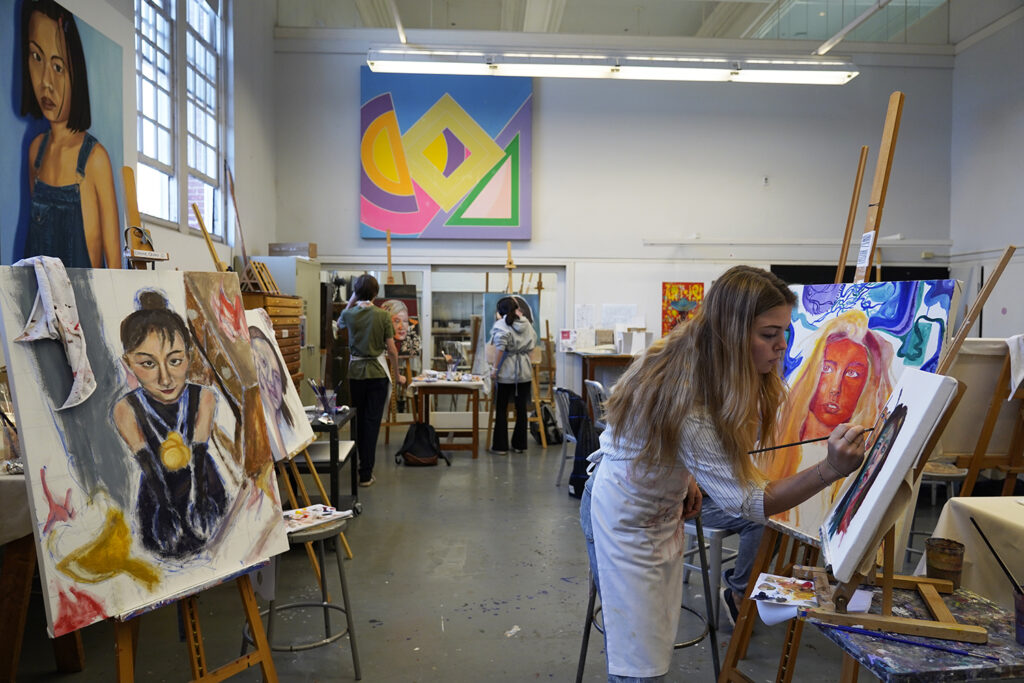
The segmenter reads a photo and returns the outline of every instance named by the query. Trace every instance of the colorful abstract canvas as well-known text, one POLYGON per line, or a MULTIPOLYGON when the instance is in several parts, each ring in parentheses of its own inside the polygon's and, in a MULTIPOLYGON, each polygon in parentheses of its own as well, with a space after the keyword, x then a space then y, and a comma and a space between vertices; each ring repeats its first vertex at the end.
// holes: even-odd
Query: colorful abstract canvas
POLYGON ((385 239, 388 229, 394 238, 447 239, 530 239, 532 227, 532 79, 374 73, 364 66, 361 71, 360 145, 360 237, 385 239))
MULTIPOLYGON (((793 286, 798 299, 788 333, 788 344, 782 370, 790 391, 780 422, 779 443, 790 443, 828 435, 839 423, 873 424, 906 367, 933 372, 949 335, 947 322, 959 299, 959 284, 954 280, 793 286)), ((827 451, 826 441, 767 452, 756 460, 770 480, 784 478, 823 459, 827 451)), ((773 519, 813 540, 838 491, 838 484, 773 519)))
POLYGON ((278 461, 293 456, 312 443, 315 437, 309 422, 306 418, 301 398, 287 370, 285 360, 277 342, 272 323, 264 308, 246 310, 245 315, 255 363, 264 413, 274 460, 278 461))
MULTIPOLYGON (((875 423, 867 443, 865 460, 859 471, 845 480, 840 494, 827 514, 819 531, 826 562, 840 582, 850 581, 867 554, 873 554, 877 547, 882 524, 900 486, 913 466, 957 390, 956 379, 908 368, 903 373, 875 423)), ((909 500, 910 483, 905 488, 909 500)))
POLYGON ((202 589, 239 573, 287 549, 262 400, 236 274, 69 269, 66 277, 42 278, 32 267, 1 267, 0 272, 0 310, 4 350, 22 444, 48 627, 57 636, 112 616, 124 616, 202 589))
POLYGON ((666 335, 681 322, 688 320, 692 317, 703 299, 704 291, 704 282, 690 283, 678 283, 662 282, 662 324, 661 328, 662 336, 666 335))

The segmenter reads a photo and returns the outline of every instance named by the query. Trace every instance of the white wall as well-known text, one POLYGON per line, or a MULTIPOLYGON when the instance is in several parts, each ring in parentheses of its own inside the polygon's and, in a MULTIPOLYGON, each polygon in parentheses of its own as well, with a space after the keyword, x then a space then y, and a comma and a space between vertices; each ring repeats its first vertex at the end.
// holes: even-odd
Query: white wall
POLYGON ((1004 247, 1013 244, 1023 247, 999 281, 985 308, 982 331, 986 337, 1003 337, 1024 332, 1024 309, 1020 306, 1019 293, 1024 286, 1024 193, 1021 189, 1021 180, 1024 176, 1024 15, 1019 11, 1017 21, 957 54, 953 78, 950 207, 951 234, 955 252, 967 254, 956 259, 961 269, 983 266, 988 274, 1004 247), (990 250, 984 254, 969 253, 990 250))
MULTIPOLYGON (((882 227, 883 234, 901 233, 909 240, 948 240, 948 204, 941 200, 949 188, 951 61, 945 58, 902 58, 887 61, 898 65, 864 66, 860 77, 844 87, 776 86, 535 79, 533 174, 533 239, 515 246, 519 259, 569 260, 574 258, 755 260, 768 261, 835 260, 838 246, 807 248, 802 241, 842 238, 860 145, 872 146, 864 195, 866 204, 888 97, 897 88, 908 95, 882 227), (695 233, 706 240, 779 241, 781 246, 694 247, 644 246, 644 240, 679 240, 695 233)), ((330 39, 337 32, 278 31, 276 67, 277 93, 278 238, 317 241, 320 253, 344 259, 382 254, 381 242, 358 237, 358 143, 359 69, 365 54, 352 41, 330 39)), ((463 241, 399 243, 394 253, 418 261, 468 256, 503 258, 503 244, 463 241)), ((891 251, 894 260, 918 262, 921 246, 891 251)))

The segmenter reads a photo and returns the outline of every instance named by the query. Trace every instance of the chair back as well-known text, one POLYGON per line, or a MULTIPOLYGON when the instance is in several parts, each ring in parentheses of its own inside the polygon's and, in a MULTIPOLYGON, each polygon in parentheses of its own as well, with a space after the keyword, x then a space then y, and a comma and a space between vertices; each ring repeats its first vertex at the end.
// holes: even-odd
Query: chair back
POLYGON ((585 386, 588 399, 594 418, 594 425, 599 431, 603 431, 606 427, 606 417, 605 408, 609 395, 603 384, 594 380, 585 380, 585 386))
POLYGON ((566 391, 559 389, 554 390, 556 419, 563 434, 563 439, 568 442, 574 443, 578 442, 570 423, 569 416, 570 412, 569 395, 566 391))

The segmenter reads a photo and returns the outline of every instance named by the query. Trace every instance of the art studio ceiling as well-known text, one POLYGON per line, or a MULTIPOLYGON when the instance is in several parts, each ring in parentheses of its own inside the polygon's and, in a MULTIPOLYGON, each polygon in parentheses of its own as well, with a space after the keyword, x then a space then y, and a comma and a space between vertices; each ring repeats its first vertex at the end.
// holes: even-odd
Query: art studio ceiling
MULTIPOLYGON (((405 31, 421 29, 570 35, 579 36, 722 39, 726 40, 809 41, 808 53, 868 12, 869 16, 845 36, 844 42, 941 46, 953 45, 1006 16, 1024 8, 1024 0, 892 0, 887 4, 871 0, 727 0, 711 1, 689 0, 394 0, 393 6, 405 31)), ((292 28, 396 28, 395 13, 389 0, 278 0, 277 26, 292 28)))

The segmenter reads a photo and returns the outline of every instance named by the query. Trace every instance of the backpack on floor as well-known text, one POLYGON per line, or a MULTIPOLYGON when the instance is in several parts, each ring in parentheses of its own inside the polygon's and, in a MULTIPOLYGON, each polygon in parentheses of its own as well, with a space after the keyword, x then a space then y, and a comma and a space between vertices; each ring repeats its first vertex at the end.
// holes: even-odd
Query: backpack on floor
POLYGON ((582 497, 586 482, 589 477, 587 470, 590 463, 587 459, 589 455, 600 448, 598 434, 589 417, 590 416, 583 415, 577 434, 577 440, 572 471, 570 475, 568 491, 570 496, 577 498, 582 497))
POLYGON ((410 466, 437 466, 439 458, 443 458, 449 467, 451 462, 441 449, 439 438, 434 427, 429 424, 421 422, 417 422, 410 425, 403 442, 395 457, 396 464, 404 464, 410 466))
MULTIPOLYGON (((542 419, 545 431, 547 445, 558 444, 562 443, 562 432, 558 425, 555 417, 550 406, 543 402, 540 407, 542 419)), ((530 422, 529 428, 532 435, 539 445, 543 445, 540 434, 538 422, 530 422)))

